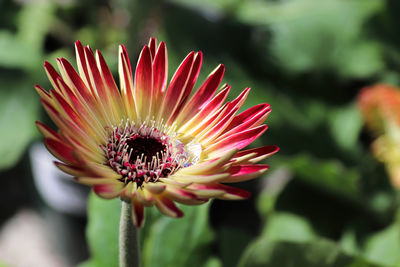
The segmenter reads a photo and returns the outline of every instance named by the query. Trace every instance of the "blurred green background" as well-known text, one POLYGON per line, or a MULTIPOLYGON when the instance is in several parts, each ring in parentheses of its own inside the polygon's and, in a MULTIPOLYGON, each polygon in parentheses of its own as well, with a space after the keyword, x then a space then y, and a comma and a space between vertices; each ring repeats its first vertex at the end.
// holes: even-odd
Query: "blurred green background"
MULTIPOLYGON (((74 41, 79 40, 102 52, 116 78, 118 44, 125 44, 134 63, 142 47, 151 35, 167 44, 170 76, 189 51, 201 50, 205 56, 197 87, 219 62, 226 65, 225 81, 233 87, 230 97, 235 97, 246 87, 253 88, 245 104, 245 108, 264 102, 271 103, 272 112, 267 121, 270 129, 253 146, 275 144, 281 148, 280 153, 265 161, 272 167, 263 178, 237 185, 252 192, 252 199, 239 202, 215 201, 208 205, 184 208, 186 216, 178 220, 160 216, 153 210, 148 210, 146 225, 141 234, 144 266, 284 266, 353 266, 400 266, 400 195, 391 185, 382 163, 374 159, 370 152, 371 135, 364 127, 362 118, 356 106, 357 94, 362 87, 382 82, 400 86, 400 2, 396 0, 212 0, 134 1, 122 0, 82 1, 74 0, 42 1, 0 1, 0 227, 22 208, 28 207, 42 214, 44 204, 35 192, 31 176, 27 151, 32 142, 41 138, 34 124, 35 119, 49 122, 32 85, 39 84, 46 89, 51 88, 42 66, 44 59, 56 64, 55 57, 65 57, 74 63, 74 41)), ((81 266, 115 266, 119 208, 119 201, 105 201, 90 197, 87 237, 92 258, 81 266)))

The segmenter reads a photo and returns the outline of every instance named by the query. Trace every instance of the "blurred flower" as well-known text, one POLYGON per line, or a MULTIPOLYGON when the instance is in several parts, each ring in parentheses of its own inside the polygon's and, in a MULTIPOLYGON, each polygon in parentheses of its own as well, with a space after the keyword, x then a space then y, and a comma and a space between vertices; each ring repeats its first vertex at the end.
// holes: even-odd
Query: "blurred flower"
POLYGON ((368 128, 377 136, 373 143, 372 148, 373 153, 380 161, 384 162, 391 178, 391 182, 396 188, 400 188, 400 92, 398 88, 383 84, 379 84, 374 86, 363 89, 359 95, 358 103, 368 128))
POLYGON ((268 146, 240 151, 266 131, 267 127, 264 122, 271 110, 269 104, 259 104, 236 115, 249 93, 248 87, 234 100, 223 104, 230 90, 226 84, 217 92, 224 73, 224 66, 220 65, 212 72, 196 92, 190 97, 201 67, 202 52, 191 52, 183 61, 167 86, 167 51, 163 41, 158 45, 153 37, 139 55, 134 81, 128 55, 123 45, 119 48, 119 63, 120 91, 117 86, 100 52, 94 53, 88 46, 84 47, 77 40, 76 47, 78 74, 65 58, 57 59, 60 74, 46 61, 44 66, 54 89, 47 92, 39 86, 35 87, 48 114, 59 128, 58 133, 38 121, 37 125, 45 138, 46 147, 62 162, 55 163, 60 169, 76 177, 76 181, 92 186, 95 193, 104 198, 120 197, 132 203, 135 225, 142 226, 144 219, 144 206, 156 206, 163 214, 180 218, 183 214, 174 202, 191 205, 202 204, 211 198, 228 199, 243 199, 249 197, 249 192, 224 184, 248 180, 257 177, 268 169, 268 165, 254 164, 278 152, 278 146, 268 146))

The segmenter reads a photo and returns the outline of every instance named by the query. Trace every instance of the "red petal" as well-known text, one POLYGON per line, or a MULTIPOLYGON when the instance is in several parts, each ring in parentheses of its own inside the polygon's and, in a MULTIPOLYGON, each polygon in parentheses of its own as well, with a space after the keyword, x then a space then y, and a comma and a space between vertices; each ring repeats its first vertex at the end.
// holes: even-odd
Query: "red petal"
POLYGON ((36 121, 36 124, 39 130, 45 138, 50 138, 59 141, 61 141, 61 138, 57 132, 56 132, 52 129, 46 125, 39 121, 36 121))
MULTIPOLYGON (((231 102, 226 103, 222 108, 213 114, 209 115, 208 118, 200 122, 197 121, 196 126, 194 125, 190 125, 192 129, 187 132, 191 134, 194 135, 198 135, 202 130, 204 134, 204 132, 209 130, 212 127, 220 120, 225 116, 226 112, 228 112, 235 108, 239 109, 244 102, 247 97, 250 90, 250 88, 246 88, 238 97, 231 102)), ((197 115, 191 122, 191 124, 195 124, 194 123, 197 118, 197 115)), ((184 128, 188 128, 187 124, 184 128)), ((225 129, 221 128, 223 129, 219 129, 220 131, 225 129)), ((224 125, 224 127, 226 126, 228 125, 224 125)))
POLYGON ((182 126, 181 131, 187 130, 193 132, 197 129, 202 127, 203 125, 207 125, 207 121, 211 120, 210 119, 210 115, 215 116, 215 112, 220 108, 222 104, 225 100, 230 90, 230 86, 228 86, 225 88, 219 93, 204 107, 188 122, 182 126))
POLYGON ((238 149, 233 149, 230 151, 228 151, 220 157, 205 161, 202 162, 185 168, 180 169, 177 173, 175 174, 179 176, 192 175, 205 175, 218 173, 224 171, 224 168, 229 168, 229 162, 234 154, 236 154, 237 150, 238 149))
POLYGON ((131 72, 129 73, 132 78, 132 70, 131 65, 127 51, 125 46, 124 45, 120 45, 120 46, 122 49, 123 56, 126 61, 128 69, 131 72))
POLYGON ((242 189, 228 186, 226 185, 220 184, 219 183, 218 188, 225 191, 225 194, 221 197, 218 198, 225 199, 233 199, 231 200, 238 199, 246 199, 250 197, 251 196, 250 192, 247 191, 242 189))
POLYGON ((161 42, 157 51, 153 64, 153 83, 154 81, 153 88, 154 92, 158 92, 158 93, 166 91, 165 90, 165 89, 167 78, 167 52, 166 47, 164 42, 161 42))
POLYGON ((101 116, 107 125, 111 125, 113 120, 113 113, 109 95, 107 93, 104 83, 99 71, 94 55, 93 51, 87 45, 84 49, 86 62, 88 69, 89 76, 87 77, 90 87, 92 90, 92 94, 94 98, 98 102, 99 109, 101 116))
POLYGON ((279 147, 274 145, 268 145, 270 146, 265 146, 247 150, 241 151, 236 154, 233 159, 242 157, 250 154, 255 153, 255 156, 248 160, 247 162, 255 163, 271 156, 279 151, 279 147))
POLYGON ((62 78, 61 77, 51 64, 47 61, 44 62, 44 67, 47 75, 52 85, 55 90, 58 90, 59 93, 61 93, 61 91, 58 87, 57 83, 56 82, 58 78, 62 78))
POLYGON ((245 199, 250 197, 251 195, 248 191, 238 188, 236 188, 221 184, 213 184, 209 185, 203 184, 194 184, 187 187, 193 190, 195 191, 193 192, 199 191, 199 194, 201 194, 201 190, 211 191, 212 192, 213 190, 223 192, 225 193, 222 195, 217 195, 214 197, 224 199, 224 198, 235 199, 245 199))
POLYGON ((166 185, 161 183, 146 183, 145 186, 145 188, 153 194, 160 194, 166 189, 166 185))
POLYGON ((251 89, 250 88, 246 88, 246 89, 242 91, 240 95, 235 99, 232 102, 233 105, 236 105, 240 107, 243 104, 247 97, 251 89))
POLYGON ((152 114, 157 115, 158 112, 161 105, 162 97, 165 91, 167 80, 167 69, 168 71, 167 62, 167 52, 166 47, 164 42, 161 42, 158 49, 153 62, 153 101, 152 114))
POLYGON ((69 118, 76 124, 81 127, 82 127, 82 122, 80 117, 70 105, 66 102, 64 98, 55 91, 53 90, 49 91, 56 101, 56 102, 69 118))
POLYGON ((98 121, 98 117, 94 116, 92 111, 87 106, 87 105, 82 98, 78 98, 67 85, 62 79, 58 79, 57 81, 60 88, 64 91, 66 95, 65 98, 68 99, 71 104, 75 109, 76 110, 76 114, 79 114, 79 117, 82 121, 82 123, 85 123, 88 128, 92 128, 94 133, 99 134, 102 132, 103 128, 102 124, 98 121))
POLYGON ((261 113, 264 114, 270 112, 270 105, 265 103, 264 104, 260 104, 252 107, 240 113, 239 115, 235 116, 234 120, 232 122, 226 130, 226 132, 250 120, 255 116, 256 116, 261 113))
POLYGON ((209 114, 209 116, 205 118, 199 123, 195 126, 191 127, 193 129, 189 130, 188 130, 186 134, 189 134, 193 136, 200 136, 210 129, 211 128, 217 123, 231 110, 227 109, 231 107, 231 106, 229 102, 222 107, 220 109, 213 113, 209 114))
POLYGON ((218 87, 222 80, 225 71, 225 67, 221 64, 209 75, 207 79, 202 85, 195 93, 188 103, 184 108, 179 117, 179 121, 185 121, 190 118, 191 118, 195 115, 203 108, 207 105, 212 97, 215 93, 218 87))
POLYGON ((108 184, 94 185, 93 187, 93 191, 99 196, 106 199, 110 199, 118 197, 121 193, 124 187, 124 185, 121 181, 121 183, 112 183, 108 184))
POLYGON ((144 215, 144 207, 139 201, 135 201, 133 198, 131 203, 132 207, 132 216, 134 224, 139 228, 143 225, 145 216, 144 215))
MULTIPOLYGON (((104 103, 102 102, 108 103, 108 97, 106 93, 102 78, 98 69, 97 66, 93 51, 87 46, 84 48, 86 63, 88 68, 87 71, 89 73, 88 80, 93 91, 94 92, 98 93, 93 95, 97 96, 98 95, 101 100, 100 103, 104 103)), ((103 105, 106 107, 107 109, 107 105, 103 105)))
POLYGON ((61 58, 59 61, 62 67, 63 67, 71 82, 82 97, 86 103, 93 103, 93 98, 91 92, 78 74, 72 66, 65 58, 61 58))
POLYGON ((163 104, 162 110, 161 112, 161 116, 165 116, 166 121, 178 106, 182 97, 185 93, 186 85, 192 83, 188 80, 192 70, 195 54, 195 52, 191 52, 183 61, 177 70, 172 78, 167 90, 163 104))
POLYGON ((210 156, 213 157, 224 152, 235 148, 239 150, 245 147, 252 142, 261 135, 268 129, 267 125, 262 125, 257 127, 240 132, 227 137, 221 140, 205 149, 205 153, 206 152, 210 153, 210 156))
POLYGON ((90 90, 92 93, 94 92, 90 82, 90 78, 85 54, 85 50, 79 40, 75 42, 75 47, 77 63, 78 68, 80 76, 85 84, 90 90))
POLYGON ((182 211, 175 205, 173 201, 172 201, 168 198, 165 196, 161 195, 156 198, 157 201, 155 203, 156 207, 158 208, 160 212, 168 216, 173 217, 181 217, 184 215, 182 211))
POLYGON ((194 175, 188 175, 190 174, 178 176, 180 175, 173 175, 171 178, 175 180, 175 181, 191 183, 206 184, 214 183, 225 180, 225 179, 229 178, 230 175, 227 173, 219 173, 228 170, 230 166, 229 165, 226 169, 225 165, 224 168, 220 168, 216 170, 215 174, 203 175, 198 175, 200 174, 194 175))
POLYGON ((174 121, 179 114, 181 110, 186 103, 190 95, 196 81, 198 77, 202 63, 202 53, 198 52, 195 56, 191 72, 186 84, 185 89, 179 101, 179 104, 177 105, 173 115, 169 117, 170 122, 174 121))
POLYGON ((145 117, 150 115, 152 100, 152 64, 151 53, 149 48, 146 44, 141 52, 137 65, 135 76, 134 87, 135 102, 137 110, 138 116, 140 118, 144 121, 149 118, 145 117))
POLYGON ((37 92, 41 98, 43 98, 47 100, 48 101, 50 101, 48 100, 52 98, 51 97, 49 93, 38 85, 35 85, 34 87, 37 92))
POLYGON ((156 55, 156 50, 157 40, 155 38, 151 37, 149 41, 148 48, 149 46, 150 50, 151 57, 154 61, 155 53, 156 55))
POLYGON ((255 165, 251 164, 253 165, 242 165, 232 166, 227 172, 231 174, 231 176, 222 182, 239 182, 249 180, 257 177, 266 171, 270 167, 267 165, 255 165))
POLYGON ((166 192, 165 193, 169 198, 179 203, 187 205, 198 205, 207 202, 207 199, 199 199, 197 195, 192 192, 185 190, 177 188, 168 187, 166 192))
POLYGON ((101 75, 104 79, 107 86, 106 88, 108 89, 109 93, 113 99, 114 103, 118 106, 121 106, 122 102, 121 101, 120 94, 114 79, 111 72, 108 67, 101 53, 97 50, 96 52, 97 60, 100 66, 99 66, 101 73, 101 75))
POLYGON ((73 151, 70 146, 67 145, 59 141, 53 139, 47 138, 45 140, 45 144, 48 149, 54 156, 62 161, 73 164, 77 163, 74 157, 73 156, 73 151))
POLYGON ((235 116, 229 126, 225 129, 223 134, 216 140, 222 139, 228 136, 242 131, 248 129, 255 127, 264 122, 266 118, 269 114, 271 110, 268 104, 263 104, 252 107, 241 113, 237 116, 235 116))
POLYGON ((134 101, 133 92, 133 87, 132 72, 130 63, 127 52, 124 46, 120 44, 119 51, 119 63, 118 68, 120 80, 120 87, 123 101, 124 105, 125 111, 130 119, 137 119, 136 113, 136 109, 134 101))
POLYGON ((54 162, 57 167, 64 172, 69 174, 73 176, 87 176, 88 174, 86 171, 79 167, 73 165, 65 164, 64 163, 55 161, 56 162, 54 162))
POLYGON ((210 141, 211 141, 215 142, 215 138, 229 125, 234 116, 238 110, 238 107, 236 107, 232 108, 229 104, 226 110, 227 114, 223 117, 214 125, 212 127, 208 132, 204 134, 205 138, 203 140, 203 137, 200 139, 202 144, 206 144, 210 141))

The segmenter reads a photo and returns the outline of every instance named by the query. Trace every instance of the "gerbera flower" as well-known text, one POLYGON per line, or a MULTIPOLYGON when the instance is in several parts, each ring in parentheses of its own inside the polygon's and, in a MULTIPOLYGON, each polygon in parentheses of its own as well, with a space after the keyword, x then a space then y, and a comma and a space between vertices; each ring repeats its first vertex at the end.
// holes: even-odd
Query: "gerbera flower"
POLYGON ((65 58, 57 59, 59 74, 47 61, 43 64, 54 89, 48 92, 35 85, 45 109, 58 128, 58 133, 38 121, 39 129, 45 137, 45 143, 50 152, 61 161, 55 164, 65 172, 75 176, 76 181, 92 186, 95 193, 104 198, 119 198, 132 203, 134 223, 140 227, 144 220, 144 207, 154 205, 165 215, 176 217, 184 216, 182 212, 174 202, 191 205, 202 204, 211 198, 228 199, 243 199, 249 197, 248 191, 226 185, 230 183, 244 181, 257 177, 268 169, 267 165, 256 163, 279 151, 277 146, 266 146, 238 152, 268 130, 264 122, 271 110, 269 104, 260 104, 237 114, 250 91, 247 87, 237 98, 224 104, 231 87, 225 84, 218 91, 224 72, 224 66, 219 64, 191 97, 191 93, 200 71, 202 60, 202 52, 192 52, 184 59, 167 86, 167 50, 163 41, 158 45, 154 37, 144 47, 139 57, 134 79, 126 49, 121 45, 119 51, 119 69, 120 91, 116 85, 103 57, 99 51, 93 52, 88 46, 83 47, 79 41, 75 43, 78 73, 65 58))

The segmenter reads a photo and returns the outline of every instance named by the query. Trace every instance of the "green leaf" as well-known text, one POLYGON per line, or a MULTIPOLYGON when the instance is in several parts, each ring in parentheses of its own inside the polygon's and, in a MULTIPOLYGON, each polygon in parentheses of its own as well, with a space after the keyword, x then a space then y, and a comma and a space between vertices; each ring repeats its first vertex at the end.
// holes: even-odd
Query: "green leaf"
POLYGON ((354 148, 358 140, 359 135, 363 125, 363 121, 360 113, 355 104, 336 109, 331 113, 329 125, 333 136, 338 145, 343 148, 349 150, 354 148))
POLYGON ((182 266, 203 266, 209 258, 211 254, 209 245, 213 238, 213 234, 208 223, 208 212, 209 204, 205 204, 200 206, 183 206, 181 207, 185 214, 184 218, 176 219, 162 216, 151 225, 148 235, 145 239, 142 253, 143 266, 149 267, 156 266, 172 266, 177 267, 182 266))
MULTIPOLYGON (((146 208, 146 222, 144 228, 140 230, 141 241, 142 245, 142 264, 147 267, 156 266, 203 266, 206 262, 212 266, 219 266, 218 261, 212 260, 209 245, 212 240, 213 235, 208 224, 208 208, 209 204, 198 206, 185 206, 181 208, 185 213, 184 217, 180 219, 172 218, 162 215, 154 208, 146 208)), ((89 220, 86 234, 89 245, 91 257, 89 261, 82 263, 80 267, 87 267, 118 266, 118 244, 119 224, 121 204, 119 199, 109 200, 105 200, 100 198, 91 192, 89 199, 88 208, 88 214, 89 220)))
POLYGON ((365 257, 372 262, 390 266, 400 266, 400 224, 397 222, 392 225, 370 237, 366 242, 364 253, 365 257))
POLYGON ((204 265, 204 267, 221 267, 223 266, 221 261, 217 258, 213 257, 210 257, 204 265))
POLYGON ((88 223, 86 233, 88 243, 91 256, 90 260, 80 265, 80 267, 88 267, 92 266, 101 267, 109 267, 118 266, 118 249, 119 225, 121 206, 121 202, 119 199, 107 200, 100 198, 91 191, 88 202, 88 223))
POLYGON ((29 3, 25 4, 18 15, 18 38, 20 42, 30 46, 30 53, 39 52, 41 48, 44 41, 45 36, 50 28, 55 26, 54 21, 55 5, 50 1, 43 1, 36 3, 29 3))
POLYGON ((22 42, 14 35, 7 31, 0 31, 0 66, 6 67, 10 67, 28 69, 37 68, 41 66, 40 61, 40 55, 36 52, 32 53, 26 51, 31 51, 29 44, 22 42))
POLYGON ((339 243, 343 251, 344 252, 353 255, 359 254, 360 252, 360 250, 357 238, 357 234, 355 230, 355 229, 350 228, 346 230, 345 230, 341 237, 341 238, 339 241, 339 243))
POLYGON ((347 169, 339 160, 321 160, 306 154, 302 154, 295 157, 289 162, 290 166, 299 178, 309 183, 341 196, 345 196, 349 199, 356 199, 360 193, 360 189, 358 186, 360 175, 356 169, 347 169))
POLYGON ((360 39, 356 41, 348 47, 347 51, 343 51, 341 56, 347 60, 341 64, 337 60, 336 65, 340 74, 344 77, 367 78, 375 74, 380 71, 385 69, 385 64, 383 54, 384 49, 382 44, 373 41, 360 39), (339 68, 340 65, 343 68, 339 68))
POLYGON ((241 255, 245 249, 247 244, 251 241, 252 237, 248 230, 243 229, 236 227, 228 226, 228 225, 220 228, 217 234, 217 238, 222 262, 223 262, 223 266, 235 266, 239 260, 241 255))
POLYGON ((342 252, 339 246, 333 242, 322 238, 302 243, 296 242, 284 242, 286 241, 275 242, 268 240, 268 238, 262 237, 248 247, 238 265, 240 267, 277 267, 275 266, 284 267, 368 267, 376 266, 358 257, 350 256, 342 252))
POLYGON ((35 94, 31 84, 25 83, 25 81, 18 81, 19 77, 13 76, 16 80, 11 81, 5 78, 2 81, 0 88, 0 125, 2 125, 0 133, 0 137, 2 141, 0 144, 0 156, 2 160, 0 162, 0 169, 7 168, 13 166, 25 150, 28 144, 32 141, 34 137, 38 136, 38 132, 35 125, 35 121, 38 117, 39 99, 35 94))
POLYGON ((169 2, 171 2, 199 11, 199 10, 203 11, 209 15, 214 16, 220 16, 228 11, 233 10, 239 7, 240 7, 240 0, 172 0, 169 2))
POLYGON ((258 239, 257 239, 246 248, 238 265, 240 267, 255 267, 259 266, 268 267, 268 266, 275 267, 306 267, 362 267, 375 266, 369 263, 364 259, 354 254, 347 253, 342 249, 342 245, 326 239, 317 236, 307 219, 293 214, 282 212, 276 212, 268 216, 263 232, 258 239))
POLYGON ((278 212, 267 218, 268 219, 263 235, 267 238, 272 241, 291 241, 302 242, 312 240, 316 235, 313 230, 309 222, 305 219, 297 215, 288 213, 282 213, 278 212))
POLYGON ((349 77, 364 78, 384 70, 384 49, 375 41, 367 38, 364 32, 364 26, 368 19, 384 8, 383 1, 369 0, 360 1, 356 0, 336 0, 324 1, 302 0, 290 0, 288 1, 245 1, 241 7, 237 9, 237 18, 243 22, 256 26, 261 26, 272 32, 272 40, 268 45, 271 52, 276 58, 281 66, 286 70, 292 73, 323 70, 330 71, 334 70, 343 77, 349 77))
POLYGON ((52 24, 54 13, 54 5, 49 1, 45 1, 40 3, 35 3, 25 4, 18 15, 18 32, 15 34, 4 30, 0 32, 0 66, 21 68, 35 72, 37 71, 42 64, 42 57, 43 53, 42 48, 45 36, 52 24))

